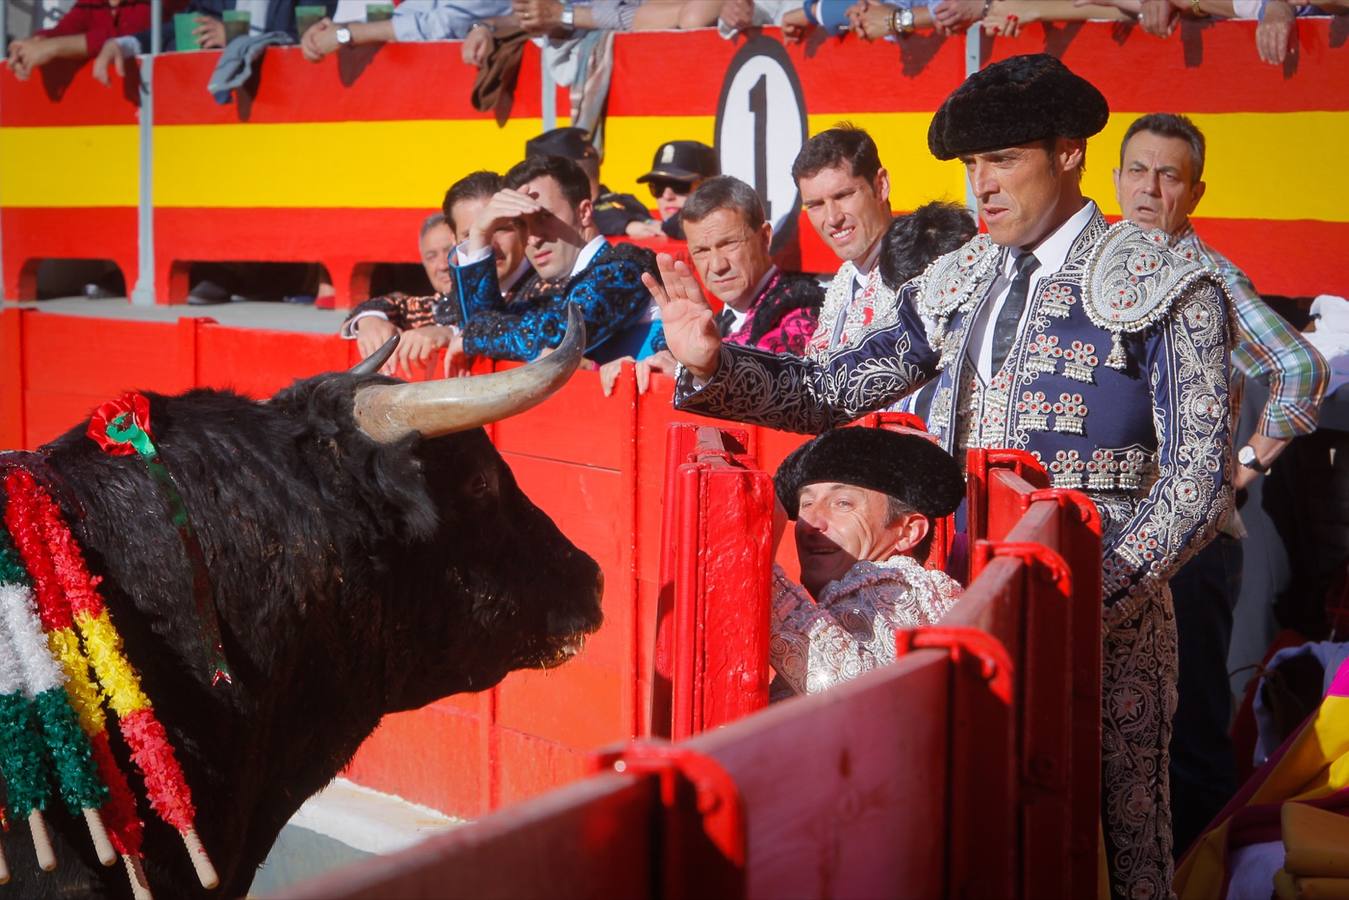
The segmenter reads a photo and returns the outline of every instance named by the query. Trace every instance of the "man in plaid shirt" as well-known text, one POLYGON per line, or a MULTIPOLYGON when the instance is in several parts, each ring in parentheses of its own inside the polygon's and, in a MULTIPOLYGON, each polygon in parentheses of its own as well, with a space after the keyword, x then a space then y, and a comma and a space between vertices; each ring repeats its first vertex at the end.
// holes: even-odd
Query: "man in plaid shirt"
MULTIPOLYGON (((1236 343, 1231 361, 1244 377, 1267 383, 1270 395, 1250 440, 1238 450, 1234 481, 1240 502, 1243 489, 1262 474, 1293 438, 1315 430, 1330 370, 1321 355, 1262 300, 1249 279, 1239 268, 1201 240, 1188 219, 1204 194, 1205 137, 1186 116, 1151 114, 1136 120, 1126 131, 1114 180, 1123 215, 1140 226, 1166 230, 1176 251, 1221 273, 1233 304, 1236 343)), ((1234 515, 1214 540, 1171 578, 1179 639, 1179 697, 1170 755, 1175 854, 1179 857, 1237 788, 1233 751, 1227 734, 1232 710, 1226 663, 1234 610, 1240 585, 1242 526, 1234 515)))

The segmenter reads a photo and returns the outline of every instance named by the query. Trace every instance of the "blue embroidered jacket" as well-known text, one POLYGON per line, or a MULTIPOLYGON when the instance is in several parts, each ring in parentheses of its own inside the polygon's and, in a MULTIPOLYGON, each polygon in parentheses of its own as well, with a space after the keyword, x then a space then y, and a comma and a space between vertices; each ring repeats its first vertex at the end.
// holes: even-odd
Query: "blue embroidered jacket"
POLYGON ((1108 605, 1131 595, 1156 594, 1183 560, 1203 546, 1230 505, 1229 312, 1219 277, 1167 249, 1164 232, 1145 232, 1126 222, 1109 228, 1098 212, 1075 242, 1062 269, 1043 279, 1030 299, 1024 327, 1001 368, 985 385, 971 359, 970 328, 982 304, 991 300, 1002 250, 984 234, 936 261, 925 273, 900 289, 898 322, 816 362, 723 344, 719 371, 699 390, 682 372, 675 393, 678 408, 814 434, 888 405, 932 378, 938 378, 928 426, 963 463, 965 447, 1009 447, 1029 451, 1045 466, 1054 485, 1082 490, 1095 502, 1103 517, 1104 595, 1108 605))
POLYGON ((531 360, 544 348, 557 346, 564 334, 569 302, 579 305, 587 331, 586 357, 601 363, 624 356, 648 356, 653 333, 660 347, 660 324, 645 319, 653 300, 641 280, 642 272, 656 273, 654 252, 628 243, 601 247, 587 267, 557 290, 542 293, 529 303, 519 302, 505 310, 492 257, 453 269, 465 321, 463 340, 465 353, 500 359, 531 360))

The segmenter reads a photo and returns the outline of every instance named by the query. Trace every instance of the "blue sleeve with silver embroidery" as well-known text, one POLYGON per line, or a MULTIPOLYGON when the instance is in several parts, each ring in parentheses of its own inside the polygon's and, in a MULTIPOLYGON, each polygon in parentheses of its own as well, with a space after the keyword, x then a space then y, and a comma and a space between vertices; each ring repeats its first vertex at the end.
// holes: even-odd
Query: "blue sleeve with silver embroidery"
POLYGON ((676 385, 675 406, 683 410, 801 433, 818 433, 892 404, 929 380, 935 374, 938 354, 928 343, 925 330, 914 304, 915 293, 911 287, 899 297, 899 319, 894 325, 875 331, 860 342, 817 361, 790 355, 777 355, 745 346, 722 344, 719 370, 705 386, 696 389, 688 372, 682 371, 676 385))

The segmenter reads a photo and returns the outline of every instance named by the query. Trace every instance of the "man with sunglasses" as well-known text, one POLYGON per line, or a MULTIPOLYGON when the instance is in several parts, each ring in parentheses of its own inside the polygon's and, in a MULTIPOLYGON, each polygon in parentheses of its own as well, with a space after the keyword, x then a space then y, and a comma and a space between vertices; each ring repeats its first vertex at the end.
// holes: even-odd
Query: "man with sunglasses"
POLYGON ((686 240, 680 214, 689 196, 703 180, 720 174, 719 161, 715 149, 698 141, 679 140, 663 143, 656 152, 651 170, 637 179, 638 183, 647 183, 657 203, 657 209, 664 233, 672 239, 686 240))

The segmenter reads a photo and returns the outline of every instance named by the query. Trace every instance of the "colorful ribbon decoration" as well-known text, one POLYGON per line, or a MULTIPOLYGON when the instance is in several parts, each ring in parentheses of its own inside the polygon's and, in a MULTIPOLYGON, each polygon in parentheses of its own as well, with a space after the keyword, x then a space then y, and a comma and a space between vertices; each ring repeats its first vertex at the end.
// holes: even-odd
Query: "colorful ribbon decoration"
POLYGON ((92 415, 85 433, 108 454, 118 456, 140 455, 168 509, 193 573, 193 592, 201 640, 212 665, 211 684, 231 684, 233 679, 224 652, 213 592, 203 553, 180 492, 171 474, 160 459, 150 431, 149 401, 140 393, 129 393, 118 399, 104 403, 92 415))

